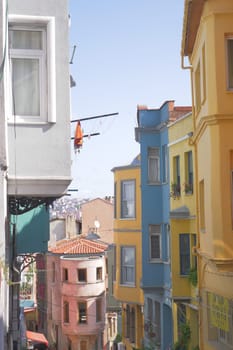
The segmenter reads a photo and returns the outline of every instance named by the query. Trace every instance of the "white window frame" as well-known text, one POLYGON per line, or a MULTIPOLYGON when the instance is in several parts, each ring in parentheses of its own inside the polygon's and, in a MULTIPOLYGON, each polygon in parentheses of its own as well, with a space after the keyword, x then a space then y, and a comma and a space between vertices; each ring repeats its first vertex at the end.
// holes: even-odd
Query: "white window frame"
POLYGON ((136 193, 135 180, 125 180, 121 181, 121 219, 133 219, 135 218, 136 208, 136 193), (133 188, 133 198, 127 197, 126 191, 125 190, 125 186, 127 185, 131 185, 133 188))
POLYGON ((150 224, 149 227, 149 234, 150 238, 149 242, 150 246, 149 248, 150 256, 150 261, 152 262, 161 261, 162 257, 161 240, 161 225, 157 224, 150 224), (153 257, 152 250, 152 240, 154 237, 158 238, 159 246, 159 257, 153 257))
POLYGON ((151 184, 156 184, 160 183, 160 149, 157 147, 149 147, 148 150, 148 183, 151 184), (157 168, 155 167, 153 167, 153 163, 156 163, 157 168))
MULTIPOLYGON (((34 123, 38 124, 51 123, 56 123, 56 80, 55 41, 55 18, 46 16, 31 16, 9 15, 9 29, 14 30, 38 30, 42 32, 43 38, 43 50, 32 50, 10 49, 10 62, 12 58, 32 58, 39 59, 40 65, 40 116, 24 116, 14 115, 13 104, 12 98, 10 97, 9 98, 12 105, 12 110, 9 114, 9 123, 34 123)), ((9 96, 13 96, 11 92, 9 92, 9 96)))
POLYGON ((121 284, 124 285, 135 286, 136 282, 136 273, 135 269, 136 263, 136 250, 135 246, 121 246, 120 254, 121 264, 121 284), (124 263, 124 262, 126 255, 126 250, 128 249, 132 249, 134 253, 134 260, 133 264, 128 264, 124 263), (133 277, 132 281, 127 278, 128 274, 127 272, 129 269, 133 271, 131 273, 133 277))

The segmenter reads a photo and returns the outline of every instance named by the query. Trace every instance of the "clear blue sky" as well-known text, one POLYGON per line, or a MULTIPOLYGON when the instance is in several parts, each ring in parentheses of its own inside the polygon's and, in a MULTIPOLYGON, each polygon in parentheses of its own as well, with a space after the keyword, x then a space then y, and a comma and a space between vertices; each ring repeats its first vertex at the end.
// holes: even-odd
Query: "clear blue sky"
MULTIPOLYGON (((99 136, 84 139, 83 147, 79 153, 75 155, 72 146, 72 171, 73 181, 70 188, 78 188, 77 198, 92 198, 113 195, 113 174, 111 170, 114 166, 128 165, 139 152, 139 146, 134 137, 134 129, 137 125, 136 118, 137 105, 146 105, 151 108, 158 108, 167 100, 174 100, 176 106, 191 105, 190 76, 188 70, 182 70, 180 56, 182 33, 184 0, 70 0, 71 25, 70 30, 70 48, 71 54, 73 45, 78 45, 73 62, 70 66, 72 76, 76 82, 76 87, 71 88, 72 119, 75 119, 104 114, 118 112, 118 116, 81 122, 85 134, 100 132, 99 136)), ((71 129, 73 135, 75 125, 72 123, 71 129)))

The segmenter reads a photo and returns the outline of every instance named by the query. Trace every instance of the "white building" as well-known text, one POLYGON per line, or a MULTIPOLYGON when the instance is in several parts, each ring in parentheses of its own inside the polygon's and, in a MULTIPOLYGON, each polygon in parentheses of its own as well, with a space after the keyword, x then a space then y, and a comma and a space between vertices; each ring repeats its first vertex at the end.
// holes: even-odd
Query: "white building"
POLYGON ((21 210, 26 211, 40 204, 48 204, 65 193, 71 180, 70 123, 70 105, 69 44, 68 39, 69 33, 68 0, 0 0, 0 151, 0 259, 1 264, 0 303, 0 349, 18 349, 18 340, 8 315, 14 312, 14 305, 9 305, 8 300, 13 288, 9 287, 8 281, 11 277, 8 273, 7 267, 15 258, 10 240, 10 229, 6 230, 9 225, 9 217, 7 213, 20 214, 21 210))

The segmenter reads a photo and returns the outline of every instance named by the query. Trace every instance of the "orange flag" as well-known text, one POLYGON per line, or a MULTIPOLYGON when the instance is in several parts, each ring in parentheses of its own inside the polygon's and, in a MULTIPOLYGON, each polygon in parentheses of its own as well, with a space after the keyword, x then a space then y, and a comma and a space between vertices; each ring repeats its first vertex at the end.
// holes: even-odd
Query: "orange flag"
POLYGON ((77 149, 81 148, 83 143, 83 135, 81 127, 81 124, 79 120, 76 127, 76 128, 74 140, 74 148, 77 149))

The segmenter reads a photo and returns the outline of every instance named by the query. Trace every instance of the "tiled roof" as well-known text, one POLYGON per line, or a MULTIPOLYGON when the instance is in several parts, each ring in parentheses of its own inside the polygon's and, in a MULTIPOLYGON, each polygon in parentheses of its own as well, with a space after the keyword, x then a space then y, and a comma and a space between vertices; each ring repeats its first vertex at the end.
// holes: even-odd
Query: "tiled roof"
POLYGON ((75 238, 73 239, 68 239, 62 240, 58 242, 57 243, 55 247, 51 247, 50 246, 49 251, 53 253, 68 254, 91 254, 102 253, 107 250, 108 246, 108 245, 102 242, 99 242, 90 240, 83 238, 75 238))

